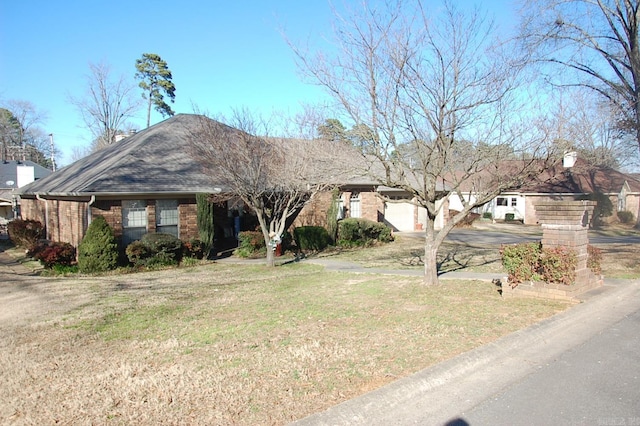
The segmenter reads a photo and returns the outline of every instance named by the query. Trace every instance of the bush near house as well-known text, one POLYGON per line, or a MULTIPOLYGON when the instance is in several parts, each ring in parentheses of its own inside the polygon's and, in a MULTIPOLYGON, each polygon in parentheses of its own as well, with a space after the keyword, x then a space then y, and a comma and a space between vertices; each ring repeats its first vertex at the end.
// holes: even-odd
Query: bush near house
POLYGON ((259 255, 264 256, 266 252, 266 247, 263 235, 261 231, 241 231, 238 236, 239 239, 238 248, 233 252, 237 255, 244 258, 254 257, 259 255))
POLYGON ((130 262, 137 267, 153 267, 178 265, 182 258, 184 249, 183 242, 178 238, 171 234, 163 233, 147 233, 142 237, 140 241, 135 241, 127 246, 125 252, 130 262))
POLYGON ((618 219, 621 223, 625 224, 629 224, 634 222, 634 216, 632 212, 625 210, 623 211, 618 211, 617 214, 618 219))
POLYGON ((8 232, 10 240, 18 247, 30 249, 36 245, 40 239, 44 238, 45 234, 44 228, 41 222, 36 220, 27 220, 17 219, 8 223, 8 232))
POLYGON ((40 241, 30 248, 27 254, 34 259, 40 261, 43 266, 48 269, 52 269, 55 265, 66 267, 74 265, 76 262, 76 251, 74 246, 69 243, 63 242, 58 242, 40 241))
POLYGON ((391 228, 381 223, 376 222, 364 219, 354 218, 343 219, 339 224, 338 237, 338 245, 344 247, 363 246, 370 245, 376 242, 388 242, 393 241, 393 237, 391 233, 391 228))
POLYGON ((118 245, 112 229, 102 216, 96 216, 91 222, 83 239, 78 248, 78 268, 81 273, 92 273, 103 272, 114 269, 118 266, 118 260, 119 254, 118 245))
POLYGON ((204 259, 206 252, 206 258, 211 250, 209 244, 202 241, 199 239, 193 238, 188 241, 183 243, 183 258, 204 259))
POLYGON ((302 226, 294 229, 294 239, 299 250, 304 251, 321 251, 331 244, 332 240, 327 230, 321 226, 302 226))

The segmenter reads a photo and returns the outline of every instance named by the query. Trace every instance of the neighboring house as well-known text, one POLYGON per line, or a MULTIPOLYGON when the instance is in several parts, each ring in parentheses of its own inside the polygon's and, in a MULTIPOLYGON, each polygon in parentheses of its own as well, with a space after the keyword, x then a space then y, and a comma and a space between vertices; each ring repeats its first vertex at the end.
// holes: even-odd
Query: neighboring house
POLYGON ((17 161, 13 160, 7 161, 0 161, 0 221, 5 221, 10 220, 19 215, 19 201, 16 193, 17 189, 37 180, 42 179, 53 172, 38 164, 31 161, 17 161))
POLYGON ((509 213, 513 215, 513 219, 520 220, 525 224, 538 224, 535 212, 535 204, 540 201, 561 200, 573 200, 577 198, 584 198, 592 194, 603 194, 609 198, 613 207, 613 215, 609 218, 601 218, 606 221, 616 217, 615 212, 626 210, 632 212, 637 221, 640 213, 640 180, 630 174, 626 174, 611 168, 591 165, 571 153, 565 156, 563 162, 549 168, 534 181, 526 184, 518 190, 504 192, 482 208, 482 212, 490 212, 495 220, 504 220, 509 213))
MULTIPOLYGON (((180 114, 146 129, 75 162, 19 190, 23 218, 40 220, 46 226, 47 239, 79 245, 93 217, 99 215, 105 218, 125 246, 148 232, 164 232, 173 234, 184 240, 198 237, 196 193, 215 193, 223 190, 204 174, 188 153, 188 140, 192 135, 188 129, 198 125, 199 115, 180 114)), ((217 210, 216 224, 228 225, 229 219, 226 205, 217 210)))

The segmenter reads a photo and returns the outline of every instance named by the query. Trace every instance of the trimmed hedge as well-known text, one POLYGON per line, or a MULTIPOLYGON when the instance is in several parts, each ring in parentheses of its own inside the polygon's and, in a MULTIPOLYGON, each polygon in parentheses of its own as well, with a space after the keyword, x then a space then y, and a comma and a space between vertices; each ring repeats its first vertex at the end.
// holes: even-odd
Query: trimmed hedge
POLYGON ((339 222, 338 241, 338 245, 343 247, 362 246, 370 245, 375 242, 388 242, 393 241, 393 237, 391 233, 391 228, 381 223, 359 218, 347 218, 339 222))
POLYGON ((327 230, 321 226, 302 226, 294 229, 294 239, 299 250, 304 251, 321 251, 331 244, 332 240, 327 230))
POLYGON ((163 233, 148 233, 142 236, 141 241, 135 241, 128 245, 125 251, 130 262, 135 266, 139 267, 143 266, 148 267, 178 265, 183 255, 183 242, 178 238, 171 234, 163 233))

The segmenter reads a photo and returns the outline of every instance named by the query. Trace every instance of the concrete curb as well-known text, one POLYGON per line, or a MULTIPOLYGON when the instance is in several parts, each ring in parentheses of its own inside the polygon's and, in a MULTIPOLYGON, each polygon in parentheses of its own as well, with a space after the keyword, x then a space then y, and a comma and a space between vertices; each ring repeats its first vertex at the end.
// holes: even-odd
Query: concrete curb
POLYGON ((560 314, 525 329, 506 336, 494 342, 470 351, 376 390, 293 423, 298 426, 311 425, 393 425, 428 424, 441 425, 453 420, 460 419, 462 414, 497 392, 531 373, 563 352, 584 342, 608 326, 616 323, 625 316, 640 308, 640 280, 630 280, 625 282, 608 283, 601 294, 560 314))

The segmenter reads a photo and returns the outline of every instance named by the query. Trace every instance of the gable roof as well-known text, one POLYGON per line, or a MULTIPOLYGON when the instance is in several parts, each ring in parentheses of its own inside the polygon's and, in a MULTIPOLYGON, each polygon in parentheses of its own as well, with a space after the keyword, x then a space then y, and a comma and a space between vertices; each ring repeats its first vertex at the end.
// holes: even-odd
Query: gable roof
POLYGON ((51 174, 20 189, 18 193, 22 195, 76 196, 109 195, 172 194, 216 193, 221 190, 210 178, 202 172, 200 166, 188 154, 188 141, 192 134, 189 129, 195 128, 202 116, 190 114, 179 114, 170 118, 89 155, 51 174))
POLYGON ((563 193, 580 194, 593 193, 618 194, 627 182, 630 192, 640 192, 640 180, 630 175, 608 167, 592 165, 582 159, 578 158, 574 166, 569 168, 564 168, 561 162, 545 170, 535 181, 525 185, 520 192, 537 193, 563 193))

